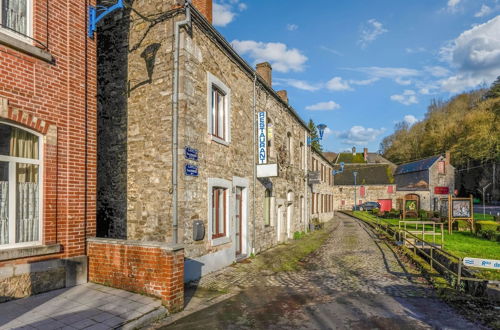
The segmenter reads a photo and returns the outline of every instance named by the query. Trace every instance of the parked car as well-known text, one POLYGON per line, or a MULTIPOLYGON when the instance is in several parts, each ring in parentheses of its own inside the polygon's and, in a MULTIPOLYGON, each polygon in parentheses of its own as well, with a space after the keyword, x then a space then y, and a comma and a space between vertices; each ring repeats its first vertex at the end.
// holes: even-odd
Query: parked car
POLYGON ((364 203, 353 207, 354 212, 355 211, 360 210, 358 211, 371 210, 376 208, 379 209, 381 208, 381 204, 377 202, 366 202, 364 203))

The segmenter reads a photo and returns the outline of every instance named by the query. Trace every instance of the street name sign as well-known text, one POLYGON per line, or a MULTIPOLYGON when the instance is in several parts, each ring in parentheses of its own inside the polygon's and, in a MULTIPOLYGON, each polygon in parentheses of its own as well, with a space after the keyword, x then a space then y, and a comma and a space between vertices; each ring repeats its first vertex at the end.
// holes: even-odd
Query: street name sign
POLYGON ((490 269, 495 269, 500 270, 500 260, 494 260, 475 258, 469 258, 467 257, 463 259, 463 264, 467 266, 474 267, 490 269))
POLYGON ((186 146, 185 149, 185 158, 190 160, 197 161, 198 161, 198 150, 196 149, 191 148, 186 146))
POLYGON ((193 176, 197 177, 198 175, 198 166, 190 164, 185 164, 185 175, 188 176, 193 176))

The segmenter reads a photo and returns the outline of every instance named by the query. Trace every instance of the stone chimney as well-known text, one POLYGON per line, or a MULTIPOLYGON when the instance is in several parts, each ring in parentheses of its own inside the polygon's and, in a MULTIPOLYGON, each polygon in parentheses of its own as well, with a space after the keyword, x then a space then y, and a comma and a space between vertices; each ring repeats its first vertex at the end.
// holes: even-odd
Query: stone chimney
POLYGON ((192 3, 197 10, 201 13, 202 13, 205 18, 212 24, 212 20, 213 14, 212 16, 213 8, 213 1, 211 0, 192 0, 192 3))
POLYGON ((368 160, 368 148, 364 148, 364 161, 367 162, 368 160))
POLYGON ((354 145, 352 148, 352 154, 355 155, 356 153, 356 148, 354 145))
POLYGON ((281 91, 277 91, 277 93, 284 102, 288 104, 288 100, 287 91, 285 90, 279 90, 281 91))
POLYGON ((271 88, 272 86, 272 68, 270 64, 271 63, 265 62, 263 63, 261 63, 257 64, 256 68, 257 72, 266 82, 271 88))
POLYGON ((446 151, 445 156, 445 160, 447 165, 451 165, 451 153, 450 151, 446 151))

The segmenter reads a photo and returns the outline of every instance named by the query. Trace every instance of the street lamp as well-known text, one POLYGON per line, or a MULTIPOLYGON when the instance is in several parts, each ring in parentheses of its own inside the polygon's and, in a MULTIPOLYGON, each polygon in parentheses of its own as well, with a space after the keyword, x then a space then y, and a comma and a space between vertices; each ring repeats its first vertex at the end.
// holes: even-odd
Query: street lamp
POLYGON ((487 185, 482 188, 482 191, 478 189, 482 194, 483 208, 483 221, 485 218, 485 192, 487 188, 492 184, 490 183, 487 184, 487 185))
POLYGON ((355 187, 354 192, 354 210, 356 210, 357 200, 357 191, 356 193, 357 187, 356 188, 357 184, 357 178, 358 172, 356 171, 353 172, 354 178, 354 189, 355 187))
POLYGON ((328 126, 324 124, 320 124, 316 126, 318 127, 317 128, 319 133, 319 137, 315 137, 315 138, 308 137, 307 142, 309 147, 313 142, 314 142, 322 140, 324 135, 324 132, 327 127, 328 126))

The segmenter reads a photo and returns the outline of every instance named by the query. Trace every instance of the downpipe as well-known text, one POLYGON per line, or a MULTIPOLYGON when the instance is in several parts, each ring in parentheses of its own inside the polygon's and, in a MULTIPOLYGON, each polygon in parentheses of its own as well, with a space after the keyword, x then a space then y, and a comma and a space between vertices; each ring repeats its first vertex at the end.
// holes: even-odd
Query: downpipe
POLYGON ((255 256, 256 248, 255 249, 256 240, 256 187, 257 175, 256 171, 257 161, 256 156, 257 152, 256 148, 257 142, 257 131, 256 122, 257 118, 256 113, 256 93, 257 73, 254 72, 253 89, 253 146, 254 150, 253 151, 253 204, 252 213, 253 227, 252 248, 252 252, 255 256))
POLYGON ((173 84, 172 116, 172 213, 173 223, 172 227, 173 231, 173 243, 178 244, 178 123, 179 101, 179 64, 180 42, 180 28, 187 26, 190 30, 192 25, 191 14, 191 0, 187 0, 185 3, 186 18, 183 20, 175 23, 174 32, 174 61, 173 84))

